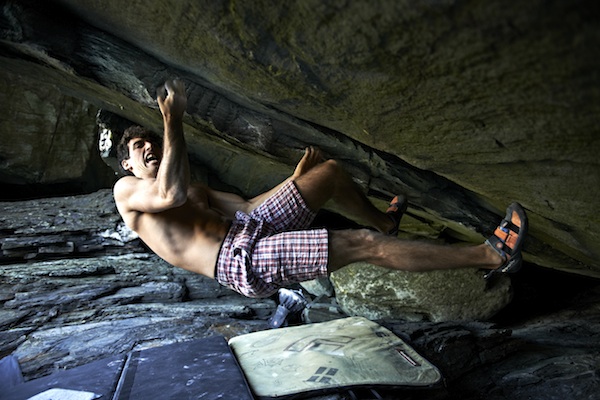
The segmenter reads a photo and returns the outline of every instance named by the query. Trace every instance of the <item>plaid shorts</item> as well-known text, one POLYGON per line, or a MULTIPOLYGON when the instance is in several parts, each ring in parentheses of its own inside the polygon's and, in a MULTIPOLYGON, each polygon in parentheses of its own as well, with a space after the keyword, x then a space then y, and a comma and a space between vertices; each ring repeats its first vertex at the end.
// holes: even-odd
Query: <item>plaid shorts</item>
POLYGON ((268 297, 276 292, 280 287, 327 275, 328 253, 328 233, 326 229, 308 229, 316 214, 309 209, 292 181, 290 181, 249 214, 238 211, 230 229, 221 247, 216 270, 216 278, 218 282, 248 297, 268 297))

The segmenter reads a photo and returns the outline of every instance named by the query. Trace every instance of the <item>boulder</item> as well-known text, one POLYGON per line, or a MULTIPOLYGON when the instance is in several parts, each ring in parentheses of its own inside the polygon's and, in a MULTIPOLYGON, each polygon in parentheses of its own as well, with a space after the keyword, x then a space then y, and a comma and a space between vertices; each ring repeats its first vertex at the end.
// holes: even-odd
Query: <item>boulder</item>
POLYGON ((365 317, 372 320, 396 320, 441 322, 446 321, 481 321, 488 320, 510 303, 512 296, 510 280, 504 276, 487 283, 482 277, 484 273, 472 269, 445 271, 435 271, 420 273, 393 271, 365 263, 355 263, 333 273, 331 279, 334 286, 337 300, 342 309, 349 315, 365 317))

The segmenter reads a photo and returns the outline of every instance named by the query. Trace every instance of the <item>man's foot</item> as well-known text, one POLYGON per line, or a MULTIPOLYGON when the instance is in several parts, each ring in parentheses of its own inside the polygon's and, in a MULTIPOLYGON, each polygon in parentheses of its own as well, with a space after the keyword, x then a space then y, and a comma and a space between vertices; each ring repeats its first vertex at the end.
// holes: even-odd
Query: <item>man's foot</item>
POLYGON ((303 290, 294 290, 283 288, 278 290, 279 300, 279 304, 273 316, 268 320, 270 328, 279 328, 286 325, 286 319, 288 315, 298 313, 304 310, 307 305, 307 301, 302 291, 303 290))
POLYGON ((506 215, 491 237, 484 243, 488 245, 504 260, 498 268, 492 270, 485 275, 485 279, 490 279, 495 273, 512 273, 518 271, 522 264, 522 256, 521 252, 524 240, 528 230, 528 222, 526 214, 521 205, 517 203, 513 203, 507 208, 506 215))
POLYGON ((305 153, 304 155, 297 165, 295 170, 293 174, 294 179, 304 174, 315 166, 322 162, 324 160, 320 149, 310 146, 305 149, 305 153))
POLYGON ((402 217, 406 211, 408 206, 408 202, 406 196, 402 195, 396 195, 391 201, 386 213, 391 220, 393 224, 393 228, 388 231, 387 234, 389 236, 397 236, 399 231, 399 225, 402 217))

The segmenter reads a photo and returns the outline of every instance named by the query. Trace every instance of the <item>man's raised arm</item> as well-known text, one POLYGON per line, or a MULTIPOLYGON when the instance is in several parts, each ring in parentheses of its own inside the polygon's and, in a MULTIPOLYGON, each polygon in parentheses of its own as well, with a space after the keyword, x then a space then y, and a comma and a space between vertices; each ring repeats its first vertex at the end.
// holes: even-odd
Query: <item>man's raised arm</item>
POLYGON ((121 212, 142 212, 155 213, 183 205, 187 199, 187 193, 190 181, 189 164, 186 146, 183 131, 183 117, 187 104, 187 99, 183 82, 177 80, 168 81, 157 90, 157 101, 163 117, 164 134, 162 154, 156 175, 147 176, 145 171, 138 173, 132 167, 135 177, 125 177, 118 181, 114 189, 116 202, 121 212))
POLYGON ((176 206, 183 205, 186 200, 190 180, 189 163, 183 131, 183 117, 187 104, 187 99, 183 82, 176 80, 166 82, 164 86, 158 89, 157 98, 159 107, 163 115, 164 131, 163 154, 157 177, 158 193, 161 197, 176 206))

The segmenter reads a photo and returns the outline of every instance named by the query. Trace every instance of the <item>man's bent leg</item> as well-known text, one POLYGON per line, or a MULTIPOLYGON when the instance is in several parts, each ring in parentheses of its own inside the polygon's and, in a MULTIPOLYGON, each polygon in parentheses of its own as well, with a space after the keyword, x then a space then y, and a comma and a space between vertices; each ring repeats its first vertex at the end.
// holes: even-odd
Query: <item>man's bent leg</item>
POLYGON ((414 241, 401 240, 367 230, 343 230, 330 232, 329 257, 329 272, 333 272, 351 263, 362 261, 390 269, 418 272, 446 269, 467 268, 478 268, 493 269, 499 267, 504 260, 487 245, 469 246, 461 247, 446 245, 440 245, 414 241))
POLYGON ((266 200, 274 194, 279 191, 279 189, 285 185, 291 180, 295 180, 323 161, 320 150, 309 146, 305 151, 304 155, 298 163, 294 172, 290 177, 271 189, 247 201, 249 206, 248 205, 247 213, 249 213, 253 210, 258 207, 266 200))
POLYGON ((348 216, 369 224, 382 232, 387 232, 393 228, 394 223, 385 213, 377 209, 367 198, 356 183, 352 179, 334 160, 328 160, 315 166, 295 180, 296 186, 309 207, 315 211, 319 210, 330 198, 341 208, 343 213, 348 216))

